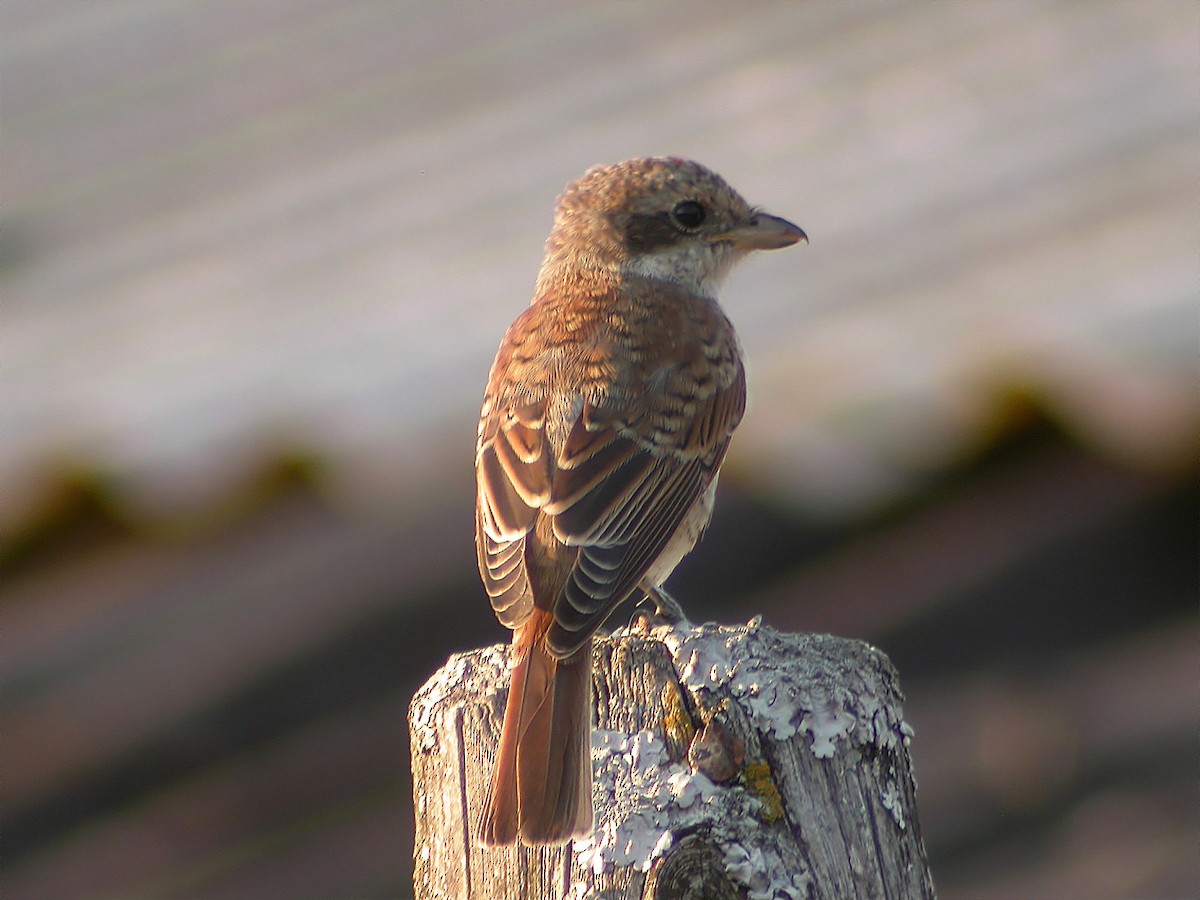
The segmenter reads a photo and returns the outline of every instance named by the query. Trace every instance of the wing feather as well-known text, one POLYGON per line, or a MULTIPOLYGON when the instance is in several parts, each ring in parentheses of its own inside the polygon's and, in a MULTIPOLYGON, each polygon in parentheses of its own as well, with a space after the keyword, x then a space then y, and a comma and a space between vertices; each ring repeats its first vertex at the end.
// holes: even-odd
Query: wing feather
POLYGON ((637 587, 646 571, 663 551, 691 506, 702 493, 707 483, 697 460, 684 467, 660 467, 661 476, 648 504, 641 504, 637 510, 645 515, 634 520, 633 527, 621 536, 624 540, 598 546, 585 546, 555 610, 555 621, 548 634, 549 647, 558 655, 570 653, 589 637, 612 609, 627 598, 637 587))
POLYGON ((534 598, 524 562, 524 537, 511 541, 496 542, 487 532, 482 521, 482 507, 481 503, 476 527, 479 570, 494 611, 501 623, 508 627, 516 627, 532 613, 534 606, 534 598))
POLYGON ((494 442, 489 442, 480 451, 477 463, 477 477, 479 501, 483 526, 487 533, 497 541, 517 539, 527 533, 535 521, 536 511, 526 503, 508 475, 496 452, 494 442))
POLYGON ((491 449, 508 483, 526 507, 536 509, 549 500, 551 471, 549 455, 545 452, 542 434, 515 421, 499 431, 491 444, 491 449))

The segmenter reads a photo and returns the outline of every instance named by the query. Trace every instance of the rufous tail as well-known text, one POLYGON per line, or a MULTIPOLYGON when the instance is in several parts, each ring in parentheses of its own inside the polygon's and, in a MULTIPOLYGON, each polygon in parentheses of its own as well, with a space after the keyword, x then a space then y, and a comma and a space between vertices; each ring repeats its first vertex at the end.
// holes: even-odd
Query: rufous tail
POLYGON ((519 627, 513 639, 517 662, 513 668, 500 741, 479 834, 482 841, 489 845, 513 844, 518 838, 529 845, 556 844, 590 833, 592 825, 590 734, 591 692, 591 641, 563 661, 551 656, 542 640, 526 642, 519 627))

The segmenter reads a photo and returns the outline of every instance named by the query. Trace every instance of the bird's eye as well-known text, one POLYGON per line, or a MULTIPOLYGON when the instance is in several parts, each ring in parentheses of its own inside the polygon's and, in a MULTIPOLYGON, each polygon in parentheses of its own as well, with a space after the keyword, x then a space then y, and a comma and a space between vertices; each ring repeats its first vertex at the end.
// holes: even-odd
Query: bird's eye
POLYGON ((674 221, 682 228, 689 230, 698 228, 704 221, 706 217, 706 210, 699 202, 692 200, 685 200, 677 204, 673 209, 671 214, 674 221))

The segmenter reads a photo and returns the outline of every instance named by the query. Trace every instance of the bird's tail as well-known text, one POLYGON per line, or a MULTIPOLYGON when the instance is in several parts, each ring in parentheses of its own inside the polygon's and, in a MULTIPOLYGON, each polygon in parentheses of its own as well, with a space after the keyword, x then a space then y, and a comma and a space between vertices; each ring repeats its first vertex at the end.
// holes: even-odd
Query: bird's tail
POLYGON ((591 832, 592 824, 590 736, 591 689, 591 641, 566 659, 558 660, 551 656, 542 640, 527 640, 521 631, 534 625, 531 621, 516 630, 513 643, 517 662, 512 672, 501 737, 480 829, 480 839, 487 845, 512 844, 519 836, 525 844, 556 844, 591 832))

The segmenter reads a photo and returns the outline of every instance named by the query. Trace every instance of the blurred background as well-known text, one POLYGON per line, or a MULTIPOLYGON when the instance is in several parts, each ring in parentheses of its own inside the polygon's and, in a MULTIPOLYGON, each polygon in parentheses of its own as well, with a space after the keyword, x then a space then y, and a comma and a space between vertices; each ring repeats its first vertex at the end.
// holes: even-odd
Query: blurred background
POLYGON ((751 406, 730 454, 711 533, 671 582, 695 617, 863 637, 891 654, 907 692, 922 827, 942 898, 1198 896, 1197 817, 1197 294, 1200 287, 1200 6, 1187 0, 916 3, 492 3, 5 0, 0 9, 4 189, 0 239, 4 376, 0 383, 1 893, 18 898, 411 897, 412 813, 405 718, 409 696, 450 653, 505 639, 478 584, 472 548, 473 432, 486 373, 505 326, 528 302, 557 191, 591 165, 649 153, 694 156, 723 174, 749 199, 804 226, 812 244, 751 260, 722 295, 748 353, 751 406))

